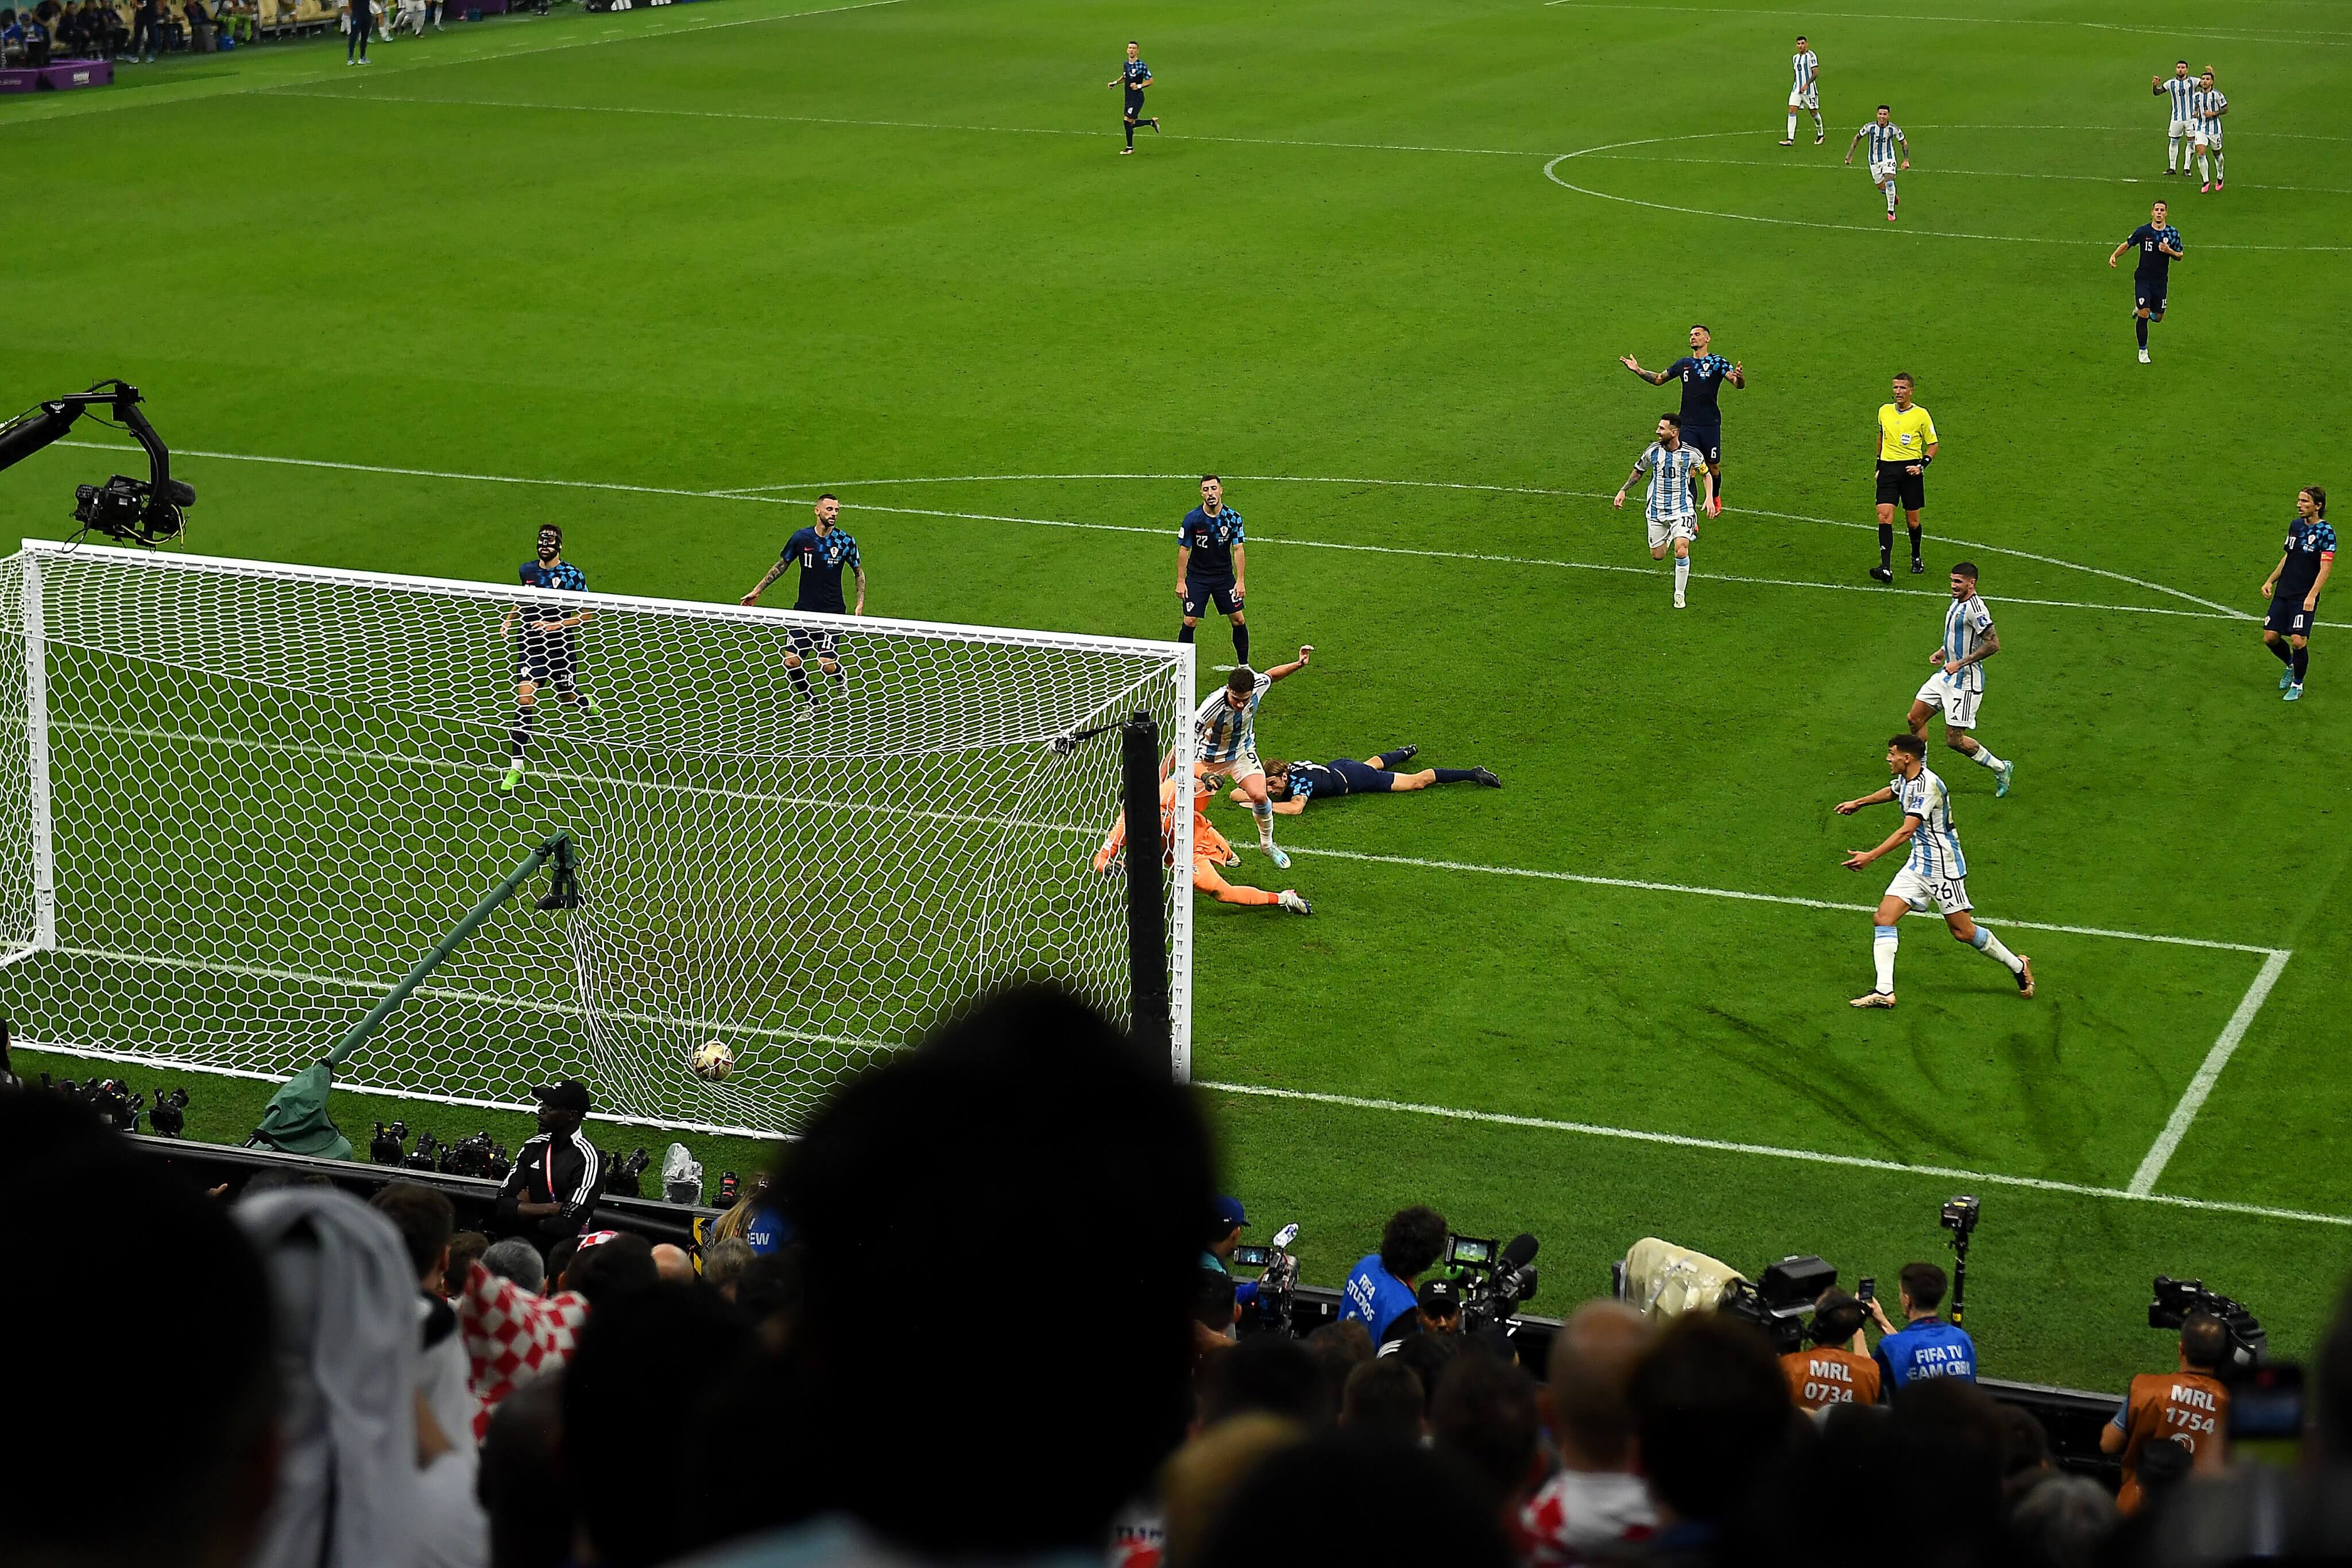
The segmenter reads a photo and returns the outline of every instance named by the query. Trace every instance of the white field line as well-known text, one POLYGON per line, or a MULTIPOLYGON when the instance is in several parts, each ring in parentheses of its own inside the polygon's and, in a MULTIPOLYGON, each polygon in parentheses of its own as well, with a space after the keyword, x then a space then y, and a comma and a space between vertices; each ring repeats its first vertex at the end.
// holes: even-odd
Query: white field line
POLYGON ((2072 19, 1945 16, 1896 11, 1879 13, 1842 13, 1653 4, 1642 0, 1544 0, 1545 8, 1631 10, 1738 16, 1748 20, 1784 19, 1784 23, 1802 23, 1809 17, 1863 20, 1874 23, 1903 22, 1969 26, 2008 26, 2078 28, 2170 37, 2191 36, 2203 40, 2290 44, 2327 43, 2352 36, 2331 30, 2216 28, 2209 26, 2137 26, 2072 19))
MULTIPOLYGON (((783 486, 765 486, 720 490, 493 475, 183 448, 182 456, 459 482, 562 488, 779 506, 806 505, 796 498, 765 493, 783 486)), ((2025 559, 2116 580, 2206 607, 2195 612, 2147 606, 1996 596, 1997 603, 2251 622, 2259 618, 2163 584, 2050 556, 1938 535, 1949 546, 2025 559)), ((1619 564, 1259 536, 1262 541, 1318 549, 1486 563, 1648 575, 1654 569, 1619 564)), ((1594 500, 1610 498, 1598 493, 1467 483, 1314 476, 1234 475, 1234 481, 1423 488, 1594 500)), ((1163 528, 857 503, 851 509, 1099 532, 1159 535, 1163 528)), ((1703 580, 1941 600, 1942 594, 1853 584, 1694 572, 1703 580)), ((829 483, 834 485, 933 484, 1004 480, 1158 480, 1193 477, 1190 475, 993 475, 829 483)), ((1727 512, 1867 531, 1873 525, 1740 507, 1727 512)), ((134 451, 110 444, 66 440, 56 444, 111 452, 134 451)))
POLYGON ((2278 950, 2268 958, 2210 1051, 2128 1185, 2127 1191, 2133 1197, 2148 1197, 2275 984, 2292 954, 2278 950))
MULTIPOLYGON (((499 47, 494 39, 481 52, 434 58, 377 70, 371 67, 371 81, 414 71, 520 58, 530 56, 641 39, 646 40, 898 5, 902 0, 856 0, 854 4, 769 15, 640 29, 609 30, 598 36, 525 47, 518 40, 499 47)), ((160 99, 133 95, 100 98, 83 108, 78 101, 70 111, 23 119, 11 123, 32 124, 124 109, 189 104, 232 97, 273 94, 310 97, 298 89, 315 83, 351 79, 339 73, 323 72, 209 93, 192 93, 160 99)))
POLYGON ((1988 1185, 2104 1199, 2141 1202, 2185 1209, 2339 1227, 2352 1227, 2352 1217, 2070 1183, 1782 1147, 1619 1128, 1547 1118, 1482 1112, 1347 1095, 1209 1081, 1195 1081, 1196 1088, 1226 1093, 1541 1131, 1715 1153, 1723 1153, 1865 1170, 1906 1176, 1938 1178, 1967 1186, 1988 1185))
MULTIPOLYGON (((1416 868, 1549 881, 1784 905, 1844 913, 1872 913, 1875 904, 1854 904, 1686 884, 1329 849, 1286 845, 1286 853, 1416 868)), ((2005 918, 1998 923, 2006 926, 2180 946, 2261 955, 2283 963, 2287 951, 2262 946, 2167 935, 2005 918)))
MULTIPOLYGON (((1576 184, 1558 172, 1560 164, 1578 160, 1600 161, 1624 149, 1734 137, 1746 138, 1758 133, 1745 131, 1692 133, 1639 138, 1581 149, 1552 158, 1542 166, 1543 177, 1564 189, 1598 199, 1658 211, 1775 225, 1853 233, 1886 234, 1924 238, 1952 238, 1985 242, 2094 247, 2096 240, 2009 235, 1972 232, 1840 223, 1773 216, 1651 201, 1576 184)), ((2215 243, 2203 246, 2208 250, 2333 254, 2352 250, 2352 246, 2215 243)), ((1648 158, 1631 162, 1657 162, 1662 160, 1648 158)))
MULTIPOLYGON (((1784 171, 1852 176, 1852 166, 1781 159, 1713 158, 1685 155, 1645 156, 1618 152, 1583 154, 1593 161, 1771 168, 1784 171)), ((2011 179, 2096 183, 2161 183, 2161 177, 1961 169, 1937 164, 1931 172, 1975 178, 2011 179)), ((2285 193, 2352 195, 2352 188, 2255 184, 2242 182, 2244 189, 2285 193)), ((1759 141, 1769 133, 1768 130, 1755 134, 1759 141)))

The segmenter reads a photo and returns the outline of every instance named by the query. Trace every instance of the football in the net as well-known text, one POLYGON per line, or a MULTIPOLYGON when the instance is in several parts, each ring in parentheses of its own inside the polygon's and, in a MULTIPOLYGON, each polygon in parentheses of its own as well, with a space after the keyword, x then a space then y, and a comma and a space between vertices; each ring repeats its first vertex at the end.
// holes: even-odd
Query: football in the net
POLYGON ((734 1063, 733 1052, 728 1045, 719 1040, 711 1040, 696 1049, 692 1058, 692 1069, 698 1076, 713 1082, 726 1079, 731 1072, 734 1063))

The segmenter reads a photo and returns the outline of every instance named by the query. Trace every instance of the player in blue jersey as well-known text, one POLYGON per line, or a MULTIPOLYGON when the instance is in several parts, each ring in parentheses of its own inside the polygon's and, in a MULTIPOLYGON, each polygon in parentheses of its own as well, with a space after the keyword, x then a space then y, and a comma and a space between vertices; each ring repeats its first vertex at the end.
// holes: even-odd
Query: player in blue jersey
MULTIPOLYGON (((814 523, 795 532, 761 581, 739 601, 746 606, 756 604, 764 590, 787 569, 796 565, 802 570, 793 610, 832 615, 864 613, 868 581, 856 540, 838 526, 840 504, 831 493, 824 493, 814 503, 814 523), (857 589, 855 608, 845 608, 840 576, 845 569, 854 573, 857 589)), ((794 627, 787 633, 786 672, 802 703, 796 713, 803 718, 815 712, 817 704, 805 672, 804 659, 814 653, 823 673, 837 689, 846 689, 835 632, 828 628, 794 627)))
POLYGON ((2168 99, 2168 161, 2165 175, 2187 172, 2191 165, 2185 145, 2194 141, 2195 123, 2191 114, 2190 98, 2197 87, 2188 60, 2178 60, 2172 77, 2151 76, 2151 96, 2168 99))
MULTIPOLYGON (((1468 782, 1500 789, 1501 779, 1483 766, 1465 769, 1425 768, 1408 775, 1397 770, 1418 754, 1418 746, 1409 745, 1378 754, 1368 760, 1339 758, 1325 763, 1272 760, 1264 763, 1268 792, 1279 814, 1302 814, 1312 799, 1335 799, 1352 794, 1417 791, 1435 785, 1468 782)), ((1237 804, 1250 803, 1244 790, 1235 788, 1229 798, 1237 804)))
MULTIPOLYGON (((516 709, 509 728, 509 766, 497 788, 502 792, 512 792, 520 781, 537 719, 536 695, 541 685, 552 685, 560 699, 590 716, 600 710, 578 687, 578 654, 574 632, 591 618, 591 612, 571 601, 523 601, 509 607, 499 627, 501 641, 515 632, 516 709)), ((535 558, 519 567, 519 580, 527 588, 584 593, 587 580, 579 568, 562 559, 562 531, 551 523, 538 530, 535 558)))
POLYGON ((2134 230, 2110 255, 2109 267, 2114 268, 2126 250, 2137 252, 2134 313, 2140 363, 2149 363, 2148 333, 2150 322, 2163 319, 2168 289, 2168 268, 2170 262, 2182 256, 2185 249, 2179 232, 2169 225, 2166 202, 2154 202, 2149 221, 2134 230))
POLYGON ((1923 766, 1927 742, 1917 735, 1903 734, 1889 739, 1886 758, 1893 782, 1867 796, 1838 803, 1836 813, 1849 816, 1864 807, 1892 800, 1900 804, 1903 823, 1875 849, 1850 851, 1842 864, 1856 872, 1893 851, 1908 845, 1908 859, 1889 885, 1875 913, 1874 945, 1876 981, 1874 990, 1851 1000, 1858 1009, 1895 1008, 1894 973, 1897 948, 1896 924, 1906 910, 1941 913, 1953 937, 2001 964, 2011 974, 2022 997, 2032 998, 2036 986, 2029 957, 2012 953, 1989 928, 1975 924, 1966 885, 1967 865, 1950 814, 1950 796, 1943 781, 1923 766))
POLYGON ((1135 133, 1139 124, 1148 123, 1157 134, 1161 131, 1158 118, 1144 116, 1145 89, 1154 83, 1150 68, 1139 58, 1139 43, 1129 41, 1120 73, 1106 85, 1124 88, 1123 126, 1126 141, 1121 155, 1132 153, 1135 133))
POLYGON ((1212 607, 1229 617, 1237 664, 1248 664, 1250 643, 1244 606, 1246 565, 1245 535, 1241 514, 1223 505, 1221 477, 1204 474, 1200 484, 1202 504, 1187 514, 1180 526, 1176 591, 1183 608, 1178 641, 1191 643, 1201 618, 1212 607))
POLYGON ((1622 509, 1630 486, 1645 472, 1651 475, 1644 507, 1652 559, 1664 559, 1670 543, 1675 557, 1673 605, 1678 610, 1685 607, 1691 549, 1698 530, 1698 507, 1694 504, 1694 486, 1704 485, 1703 509, 1712 516, 1717 511, 1712 479, 1696 450, 1682 443, 1678 416, 1661 415, 1654 441, 1638 456, 1629 478, 1613 497, 1612 507, 1622 509))
POLYGON ((1965 559, 1952 567, 1949 582, 1951 598, 1945 618, 1943 639, 1929 655, 1937 669, 1916 692, 1906 718, 1911 733, 1924 738, 1929 718, 1938 711, 1943 715, 1948 747, 1997 775, 1996 798, 2007 795, 2011 786, 2016 764, 1996 757, 1974 737, 1985 687, 1983 663, 1999 653, 2001 646, 1990 612, 1978 593, 1978 567, 1965 559))
POLYGON ((1891 121, 1891 107, 1883 103, 1875 109, 1874 120, 1856 131, 1843 161, 1850 166, 1855 147, 1868 140, 1867 165, 1874 183, 1880 187, 1885 199, 1885 217, 1890 224, 1895 221, 1899 197, 1895 184, 1898 169, 1907 170, 1911 167, 1907 140, 1902 129, 1891 121))
POLYGON ((1680 439, 1702 455, 1713 482, 1715 501, 1709 515, 1719 514, 1721 500, 1721 417, 1718 402, 1721 386, 1745 387, 1743 365, 1711 352, 1711 331, 1705 324, 1694 324, 1689 330, 1690 352, 1659 371, 1644 371, 1633 355, 1621 356, 1620 362, 1640 378, 1660 387, 1675 380, 1681 383, 1680 439))
POLYGON ((2315 485, 2297 492, 2296 517, 2289 527, 2282 559, 2263 585, 2263 592, 2271 601, 2263 633, 2266 646, 2288 666, 2280 682, 2287 701, 2299 701, 2307 667, 2309 637, 2322 591, 2331 574, 2336 538, 2326 518, 2326 492, 2315 485))

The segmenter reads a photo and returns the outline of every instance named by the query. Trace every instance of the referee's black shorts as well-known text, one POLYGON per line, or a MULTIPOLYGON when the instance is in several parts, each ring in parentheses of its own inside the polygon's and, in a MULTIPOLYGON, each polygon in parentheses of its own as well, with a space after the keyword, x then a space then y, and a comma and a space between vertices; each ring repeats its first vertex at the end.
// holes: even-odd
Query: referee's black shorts
POLYGON ((1917 474, 1906 473, 1906 469, 1913 465, 1908 460, 1892 461, 1881 459, 1876 463, 1876 502, 1882 505, 1899 505, 1906 510, 1918 510, 1924 507, 1924 472, 1917 474))

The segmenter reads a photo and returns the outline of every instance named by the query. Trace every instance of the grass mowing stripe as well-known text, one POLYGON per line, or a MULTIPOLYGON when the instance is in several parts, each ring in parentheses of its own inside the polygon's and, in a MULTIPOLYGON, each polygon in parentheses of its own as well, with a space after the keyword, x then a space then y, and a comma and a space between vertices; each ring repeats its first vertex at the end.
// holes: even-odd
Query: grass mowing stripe
POLYGON ((1631 0, 1544 0, 1544 7, 1602 10, 1666 11, 1740 17, 1750 20, 1771 19, 1781 26, 1812 17, 1863 20, 1874 23, 1891 21, 1963 26, 2021 26, 2079 28, 2171 37, 2191 34, 2202 39, 2295 44, 2307 41, 2323 42, 2352 36, 2333 30, 2227 29, 2200 26, 2166 27, 2138 26, 2076 19, 1942 16, 1896 11, 1883 13, 1840 13, 1651 4, 1631 0))
POLYGON ((2126 1190, 2134 1197, 2147 1197, 2217 1083, 2221 1073, 2275 985, 2291 954, 2279 950, 2267 960, 2209 1053, 2158 1136, 2133 1176, 2126 1190))
POLYGON ((1224 1093, 1300 1102, 1389 1113, 1406 1114, 1647 1144, 1713 1153, 1724 1153, 2027 1189, 2088 1197, 2141 1202, 2190 1209, 2339 1227, 2352 1227, 2352 1217, 2205 1199, 1938 1166, 1909 1165, 1875 1158, 1619 1128, 1568 1121, 1224 1082, 1196 1081, 1196 1088, 1224 1093))

